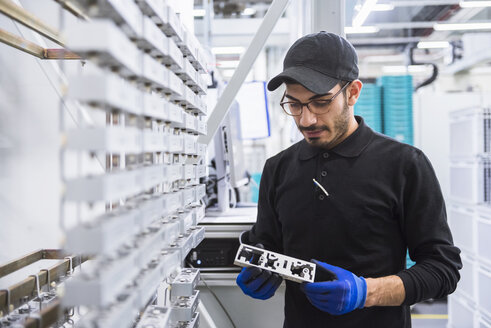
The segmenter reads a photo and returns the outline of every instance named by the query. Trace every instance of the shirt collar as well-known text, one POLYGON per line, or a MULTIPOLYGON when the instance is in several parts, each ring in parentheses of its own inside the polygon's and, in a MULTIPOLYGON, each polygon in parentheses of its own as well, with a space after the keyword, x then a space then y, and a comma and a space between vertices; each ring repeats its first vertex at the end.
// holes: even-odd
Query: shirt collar
MULTIPOLYGON (((356 157, 360 155, 372 139, 374 133, 364 122, 363 118, 359 116, 355 116, 358 123, 358 128, 354 132, 338 145, 327 152, 332 152, 344 157, 356 157)), ((312 158, 321 152, 326 150, 321 148, 312 146, 304 138, 300 143, 299 160, 307 160, 312 158)))

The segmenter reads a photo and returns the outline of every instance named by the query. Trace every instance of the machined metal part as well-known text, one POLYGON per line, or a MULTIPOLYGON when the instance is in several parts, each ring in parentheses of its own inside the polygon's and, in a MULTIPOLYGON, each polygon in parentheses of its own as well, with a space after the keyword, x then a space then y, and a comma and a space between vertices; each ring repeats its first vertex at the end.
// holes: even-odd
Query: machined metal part
POLYGON ((175 300, 171 301, 172 315, 172 321, 192 321, 198 305, 199 303, 199 291, 196 290, 192 296, 186 297, 187 296, 177 297, 175 300))
POLYGON ((106 152, 110 153, 114 152, 137 153, 142 152, 142 130, 132 127, 110 126, 108 127, 88 127, 74 129, 67 132, 67 140, 66 147, 70 149, 100 152, 106 152))
POLYGON ((190 321, 180 321, 176 323, 171 324, 169 328, 195 328, 199 327, 200 317, 200 313, 198 312, 197 311, 194 315, 192 320, 190 321))
POLYGON ((136 307, 143 308, 151 299, 153 294, 155 294, 160 283, 165 277, 163 276, 164 270, 162 261, 156 260, 149 264, 147 268, 141 272, 139 276, 136 279, 138 294, 136 307))
POLYGON ((66 182, 66 199, 70 201, 90 202, 105 201, 112 201, 131 196, 144 191, 144 186, 140 183, 143 173, 142 169, 136 169, 134 170, 123 170, 107 174, 77 178, 72 179, 66 182))
POLYGON ((62 301, 64 306, 70 307, 71 306, 83 305, 105 307, 115 302, 126 286, 131 283, 138 274, 140 269, 137 265, 137 257, 141 254, 134 248, 127 250, 125 254, 121 252, 112 259, 100 259, 88 262, 84 267, 83 271, 79 272, 65 282, 65 295, 62 301))
POLYGON ((193 295, 196 287, 200 279, 200 274, 199 269, 184 268, 175 278, 173 282, 171 282, 171 300, 174 300, 181 296, 185 296, 189 297, 193 295))
POLYGON ((140 76, 142 72, 141 61, 141 57, 142 53, 138 50, 137 46, 131 42, 125 34, 111 21, 107 19, 96 19, 89 22, 76 22, 70 24, 65 31, 68 40, 67 47, 82 56, 91 59, 95 59, 100 65, 117 68, 122 75, 131 77, 136 76, 140 76))
POLYGON ((92 222, 88 223, 83 223, 74 227, 67 231, 67 242, 65 248, 68 250, 85 254, 108 254, 113 252, 123 244, 131 240, 137 227, 136 223, 139 211, 135 209, 121 209, 110 212, 104 214, 92 222))
POLYGON ((241 244, 237 252, 235 259, 234 264, 239 266, 246 267, 253 266, 276 273, 288 280, 299 282, 314 282, 315 277, 316 265, 313 263, 291 257, 256 247, 244 244, 241 244))
POLYGON ((171 314, 171 309, 167 307, 156 306, 154 305, 149 305, 146 309, 140 319, 135 328, 167 328, 170 322, 171 314))
POLYGON ((163 249, 169 251, 177 250, 179 254, 180 258, 180 261, 184 260, 189 252, 192 248, 193 244, 193 238, 192 234, 188 233, 184 234, 182 234, 172 243, 167 248, 163 249))
POLYGON ((193 235, 193 248, 196 248, 203 240, 205 236, 205 227, 195 226, 194 226, 189 229, 192 231, 193 235))
POLYGON ((129 289, 127 293, 119 296, 116 302, 111 305, 111 306, 101 310, 95 310, 90 312, 86 315, 77 323, 77 327, 84 328, 97 328, 101 327, 108 328, 128 328, 132 327, 136 314, 134 310, 138 295, 136 291, 129 289))
POLYGON ((133 38, 140 36, 142 32, 142 17, 143 15, 134 1, 130 0, 74 0, 80 7, 84 9, 89 17, 96 18, 104 17, 105 18, 109 18, 119 25, 126 35, 133 38))
POLYGON ((137 115, 142 114, 142 98, 144 93, 137 88, 134 83, 131 83, 119 76, 111 72, 99 68, 93 65, 88 64, 86 69, 82 75, 69 76, 69 85, 67 97, 74 100, 109 111, 121 111, 137 115))
POLYGON ((181 260, 180 256, 181 256, 178 250, 163 250, 161 253, 160 261, 162 262, 163 274, 163 279, 170 278, 176 276, 175 272, 176 273, 181 264, 181 260))

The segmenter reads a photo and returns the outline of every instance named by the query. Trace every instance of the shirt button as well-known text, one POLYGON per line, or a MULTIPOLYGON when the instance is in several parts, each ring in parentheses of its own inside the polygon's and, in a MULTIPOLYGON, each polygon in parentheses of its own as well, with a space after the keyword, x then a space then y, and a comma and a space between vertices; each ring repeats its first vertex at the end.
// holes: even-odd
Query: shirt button
POLYGON ((319 195, 318 199, 319 197, 319 200, 323 201, 321 200, 324 200, 324 195, 320 194, 322 195, 319 195))
POLYGON ((322 178, 323 177, 327 176, 327 172, 326 171, 322 171, 321 174, 322 178))
POLYGON ((329 156, 329 154, 327 153, 323 153, 323 158, 328 158, 329 156))

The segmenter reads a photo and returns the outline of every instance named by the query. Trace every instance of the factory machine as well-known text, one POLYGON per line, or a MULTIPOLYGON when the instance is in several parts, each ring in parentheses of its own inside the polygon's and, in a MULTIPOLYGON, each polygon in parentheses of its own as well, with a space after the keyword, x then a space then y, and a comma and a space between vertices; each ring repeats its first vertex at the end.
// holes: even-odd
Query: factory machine
POLYGON ((211 58, 192 33, 187 30, 170 2, 159 0, 92 0, 58 1, 63 29, 57 31, 25 9, 16 0, 7 0, 0 3, 0 12, 39 35, 57 43, 62 48, 50 49, 42 40, 37 44, 3 30, 0 36, 3 42, 21 51, 44 60, 56 61, 57 69, 45 72, 59 95, 61 144, 60 149, 60 222, 64 235, 63 249, 42 249, 0 266, 0 279, 8 277, 35 263, 49 260, 55 264, 14 282, 0 291, 0 327, 198 327, 200 318, 198 313, 199 293, 196 287, 200 276, 199 269, 185 268, 184 263, 189 251, 198 246, 204 237, 204 227, 197 226, 204 216, 205 185, 199 182, 207 174, 204 162, 207 144, 198 142, 198 137, 207 133, 206 114, 207 66, 211 58))

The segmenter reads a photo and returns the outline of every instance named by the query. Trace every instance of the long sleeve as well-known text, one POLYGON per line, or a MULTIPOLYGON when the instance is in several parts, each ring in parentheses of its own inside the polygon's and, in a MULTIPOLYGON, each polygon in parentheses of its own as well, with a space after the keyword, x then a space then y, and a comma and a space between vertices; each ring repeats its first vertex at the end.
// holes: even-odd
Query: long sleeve
POLYGON ((266 249, 281 253, 283 249, 282 244, 282 240, 281 225, 274 207, 275 190, 274 185, 274 166, 272 162, 274 161, 275 157, 267 160, 264 167, 260 183, 257 220, 253 227, 246 236, 246 240, 253 245, 259 243, 263 244, 266 249))
POLYGON ((447 223, 445 206, 440 187, 430 162, 420 150, 413 152, 407 162, 400 209, 401 227, 408 246, 410 258, 417 263, 409 269, 401 271, 398 275, 402 280, 406 291, 406 298, 403 304, 410 305, 431 298, 439 298, 451 293, 456 289, 456 285, 460 278, 459 271, 462 267, 460 256, 460 250, 454 246, 451 233, 447 223))

